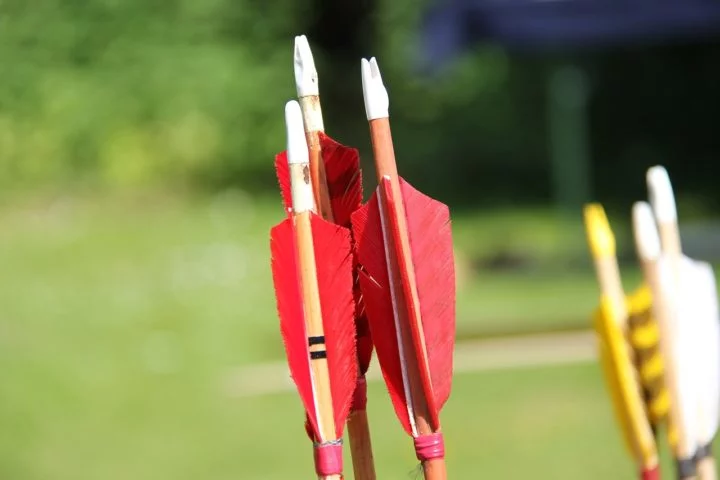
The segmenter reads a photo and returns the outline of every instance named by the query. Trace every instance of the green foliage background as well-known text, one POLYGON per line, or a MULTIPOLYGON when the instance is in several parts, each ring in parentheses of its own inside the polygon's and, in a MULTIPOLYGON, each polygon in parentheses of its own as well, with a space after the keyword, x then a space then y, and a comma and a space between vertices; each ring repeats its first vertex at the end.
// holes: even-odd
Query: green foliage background
POLYGON ((367 163, 369 143, 363 112, 358 65, 360 56, 378 56, 391 95, 394 136, 405 176, 450 203, 469 198, 474 202, 546 202, 550 197, 545 96, 546 75, 557 62, 571 61, 583 65, 591 77, 590 140, 595 163, 594 186, 604 199, 630 195, 643 185, 640 173, 653 162, 671 167, 674 177, 689 189, 717 198, 709 169, 714 169, 713 104, 720 100, 716 84, 720 77, 717 44, 617 48, 606 51, 523 53, 486 45, 456 60, 442 76, 422 77, 412 68, 420 47, 416 33, 423 5, 409 0, 380 0, 359 2, 221 0, 4 0, 0 5, 0 190, 90 185, 107 189, 167 186, 217 189, 231 184, 258 190, 275 184, 269 165, 273 155, 284 147, 282 104, 295 95, 292 74, 292 37, 307 32, 318 63, 328 132, 346 143, 359 147, 367 163))
POLYGON ((172 181, 213 181, 266 161, 268 154, 276 149, 283 137, 280 100, 291 95, 288 32, 295 32, 296 2, 283 1, 268 3, 241 1, 118 1, 108 0, 76 1, 46 0, 39 2, 3 2, 1 7, 0 60, 5 69, 0 79, 0 183, 4 187, 67 181, 90 181, 112 186, 133 186, 172 181))
MULTIPOLYGON (((269 3, 249 1, 44 0, 40 2, 9 1, 1 3, 0 61, 6 68, 0 79, 0 185, 4 189, 66 182, 98 184, 110 187, 131 187, 173 182, 212 186, 225 183, 268 184, 267 165, 273 154, 283 147, 282 103, 294 95, 291 61, 293 35, 305 31, 303 23, 312 18, 309 2, 280 1, 269 3)), ((498 50, 462 60, 447 77, 429 82, 415 79, 409 61, 415 54, 414 26, 420 11, 413 2, 382 2, 376 12, 378 34, 368 55, 379 56, 386 80, 391 89, 397 141, 408 146, 403 152, 409 164, 418 166, 411 175, 433 175, 439 189, 451 182, 450 170, 431 161, 439 155, 447 157, 460 153, 437 140, 451 132, 457 139, 484 130, 492 139, 509 131, 515 113, 505 90, 509 59, 498 50), (472 115, 479 109, 485 114, 472 115)), ((360 89, 358 56, 338 61, 318 47, 316 52, 324 92, 346 94, 344 102, 326 102, 326 114, 338 134, 364 149, 368 146, 360 89)), ((502 142, 503 137, 485 147, 490 151, 502 142)))

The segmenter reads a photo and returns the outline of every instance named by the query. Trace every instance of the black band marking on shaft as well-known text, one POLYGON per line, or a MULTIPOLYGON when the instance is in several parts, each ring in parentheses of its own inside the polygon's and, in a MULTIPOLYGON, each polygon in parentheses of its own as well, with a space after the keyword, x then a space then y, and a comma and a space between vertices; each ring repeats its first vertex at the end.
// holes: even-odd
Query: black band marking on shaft
POLYGON ((310 352, 310 358, 313 360, 319 359, 323 359, 327 358, 327 352, 324 350, 320 351, 316 351, 310 352))
POLYGON ((699 447, 696 453, 695 457, 696 461, 699 461, 712 455, 712 445, 713 444, 709 443, 707 444, 699 447))
POLYGON ((693 456, 693 458, 689 458, 677 460, 677 479, 686 479, 695 477, 697 474, 695 459, 693 456))
POLYGON ((325 344, 325 337, 323 336, 312 336, 308 337, 308 344, 309 346, 320 345, 325 344))

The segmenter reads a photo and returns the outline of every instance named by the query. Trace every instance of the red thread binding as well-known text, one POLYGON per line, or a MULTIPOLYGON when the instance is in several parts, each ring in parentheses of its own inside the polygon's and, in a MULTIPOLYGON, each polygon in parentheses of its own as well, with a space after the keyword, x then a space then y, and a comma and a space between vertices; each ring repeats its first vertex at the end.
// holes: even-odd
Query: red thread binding
POLYGON ((642 470, 641 473, 641 480, 660 480, 659 467, 660 466, 655 466, 655 467, 648 469, 642 470))
POLYGON ((339 441, 320 444, 316 444, 314 448, 314 455, 315 467, 317 475, 321 477, 336 475, 342 475, 343 467, 343 462, 342 443, 339 441))
POLYGON ((417 458, 422 462, 439 458, 444 458, 445 452, 443 435, 440 432, 436 433, 414 437, 414 442, 417 458))
POLYGON ((359 376, 356 384, 356 388, 353 395, 352 402, 351 411, 357 411, 366 410, 367 400, 367 384, 366 380, 364 376, 359 376))

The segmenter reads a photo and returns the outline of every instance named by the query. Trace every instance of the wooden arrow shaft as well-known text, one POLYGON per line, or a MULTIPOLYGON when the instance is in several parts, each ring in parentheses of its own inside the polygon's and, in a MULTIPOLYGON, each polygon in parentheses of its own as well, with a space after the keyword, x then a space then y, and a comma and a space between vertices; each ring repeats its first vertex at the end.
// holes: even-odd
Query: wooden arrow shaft
POLYGON ((382 194, 379 195, 381 223, 385 245, 385 251, 388 268, 388 275, 398 338, 398 347, 404 369, 404 379, 406 393, 412 412, 413 422, 417 434, 433 434, 430 422, 429 408, 423 394, 421 377, 416 359, 413 354, 414 350, 409 314, 406 302, 398 256, 393 247, 393 242, 391 236, 391 227, 386 214, 387 209, 383 204, 387 201, 382 194))
MULTIPOLYGON (((384 188, 379 188, 379 206, 388 270, 388 275, 398 335, 398 347, 404 369, 403 373, 406 392, 412 411, 412 422, 416 435, 426 435, 434 433, 430 421, 429 408, 424 393, 420 368, 428 369, 422 326, 419 315, 420 307, 408 234, 406 214, 404 207, 398 178, 390 127, 388 117, 369 121, 372 145, 379 185, 389 180, 391 194, 394 200, 394 209, 387 208, 391 199, 387 198, 384 188), (416 352, 410 321, 416 321, 416 330, 420 338, 422 352, 416 352), (418 356, 424 361, 424 365, 418 364, 418 356), (396 225, 397 229, 392 229, 392 223, 396 225)), ((427 480, 444 480, 446 476, 445 460, 440 458, 423 462, 424 475, 427 480)))
MULTIPOLYGON (((390 127, 388 117, 370 121, 371 137, 379 184, 389 181, 394 199, 394 213, 387 208, 385 210, 393 215, 397 228, 394 232, 397 262, 406 276, 401 283, 403 287, 409 309, 412 316, 410 320, 416 322, 420 343, 422 347, 422 358, 425 363, 422 368, 428 369, 425 342, 422 323, 420 319, 420 302, 417 291, 416 281, 408 232, 407 219, 398 177, 390 127)), ((387 207, 387 198, 384 206, 387 207)))
MULTIPOLYGON (((614 316, 621 321, 627 318, 627 310, 625 302, 625 295, 622 284, 617 260, 613 255, 594 259, 595 269, 602 294, 606 297, 610 299, 614 316)), ((627 329, 623 326, 623 330, 627 329)))

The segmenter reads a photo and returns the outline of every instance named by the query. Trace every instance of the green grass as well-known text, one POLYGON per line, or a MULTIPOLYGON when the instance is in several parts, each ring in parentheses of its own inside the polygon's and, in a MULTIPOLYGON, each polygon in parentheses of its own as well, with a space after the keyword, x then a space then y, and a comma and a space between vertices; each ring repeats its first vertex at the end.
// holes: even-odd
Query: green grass
MULTIPOLYGON (((294 393, 243 399, 225 398, 213 375, 205 375, 198 369, 184 368, 172 374, 161 375, 138 372, 130 384, 127 378, 109 378, 93 386, 73 390, 58 381, 36 383, 29 377, 27 385, 35 384, 33 390, 8 391, 5 378, 1 416, 3 431, 0 442, 0 475, 17 480, 51 478, 55 480, 134 479, 138 480, 257 479, 313 478, 310 445, 303 432, 301 407, 294 393)), ((453 394, 443 413, 449 475, 453 478, 634 479, 634 468, 624 450, 597 367, 591 364, 568 367, 536 368, 507 372, 456 375, 453 394)), ((410 441, 397 422, 381 383, 370 384, 369 412, 379 478, 417 478, 411 474, 416 465, 410 441)), ((346 450, 347 479, 353 478, 346 450)))
MULTIPOLYGON (((0 205, 0 306, 1 345, 8 342, 13 355, 45 355, 52 358, 58 348, 60 362, 78 362, 94 354, 111 351, 82 369, 100 368, 107 358, 125 357, 140 368, 161 368, 164 361, 241 363, 278 358, 282 355, 269 270, 268 231, 282 216, 278 202, 254 200, 240 193, 230 193, 213 198, 194 200, 156 195, 127 198, 83 196, 0 205), (178 359, 154 359, 147 351, 173 351, 164 355, 178 359), (65 346, 83 345, 64 355, 65 346)), ((543 329, 561 324, 583 326, 598 293, 591 272, 559 274, 470 274, 459 281, 458 317, 459 329, 474 335, 543 329)), ((459 221, 456 226, 459 256, 468 244, 462 240, 474 226, 459 221)))
MULTIPOLYGON (((254 200, 240 193, 230 193, 212 198, 194 200, 156 194, 129 198, 81 196, 18 202, 0 205, 0 478, 13 480, 214 479, 311 477, 310 456, 303 434, 299 402, 292 394, 252 399, 232 399, 223 395, 222 380, 230 367, 283 357, 268 266, 268 228, 283 217, 278 202, 254 200)), ((633 478, 610 417, 606 397, 594 366, 459 376, 444 418, 448 441, 450 472, 455 478, 501 477, 516 478, 541 471, 545 478, 633 478)), ((572 276, 471 275, 460 289, 458 307, 459 329, 484 334, 506 329, 538 329, 560 319, 583 326, 597 295, 591 273, 572 276)), ((406 478, 414 464, 410 445, 397 426, 380 385, 373 385, 371 410, 380 478, 406 478)), ((460 220, 456 226, 460 249, 465 228, 460 220)))
MULTIPOLYGON (((453 233, 456 246, 456 255, 460 260, 458 302, 458 323, 461 336, 481 336, 541 331, 588 328, 591 311, 597 306, 598 288, 587 248, 581 212, 576 216, 562 216, 546 208, 474 212, 463 212, 453 217, 453 233), (491 271, 482 265, 500 254, 518 263, 517 268, 491 271), (466 270, 475 267, 470 273, 466 270)), ((628 292, 641 282, 638 268, 623 266, 623 281, 628 292)), ((620 247, 627 248, 627 232, 623 222, 613 221, 620 247)))
MULTIPOLYGON (((463 288, 458 291, 458 329, 460 337, 476 337, 548 331, 567 330, 590 327, 590 317, 597 305, 599 295, 596 280, 592 273, 545 274, 541 272, 525 273, 482 274, 477 276, 463 288)), ((623 272, 626 291, 630 292, 640 283, 640 272, 636 269, 628 269, 623 272)))

